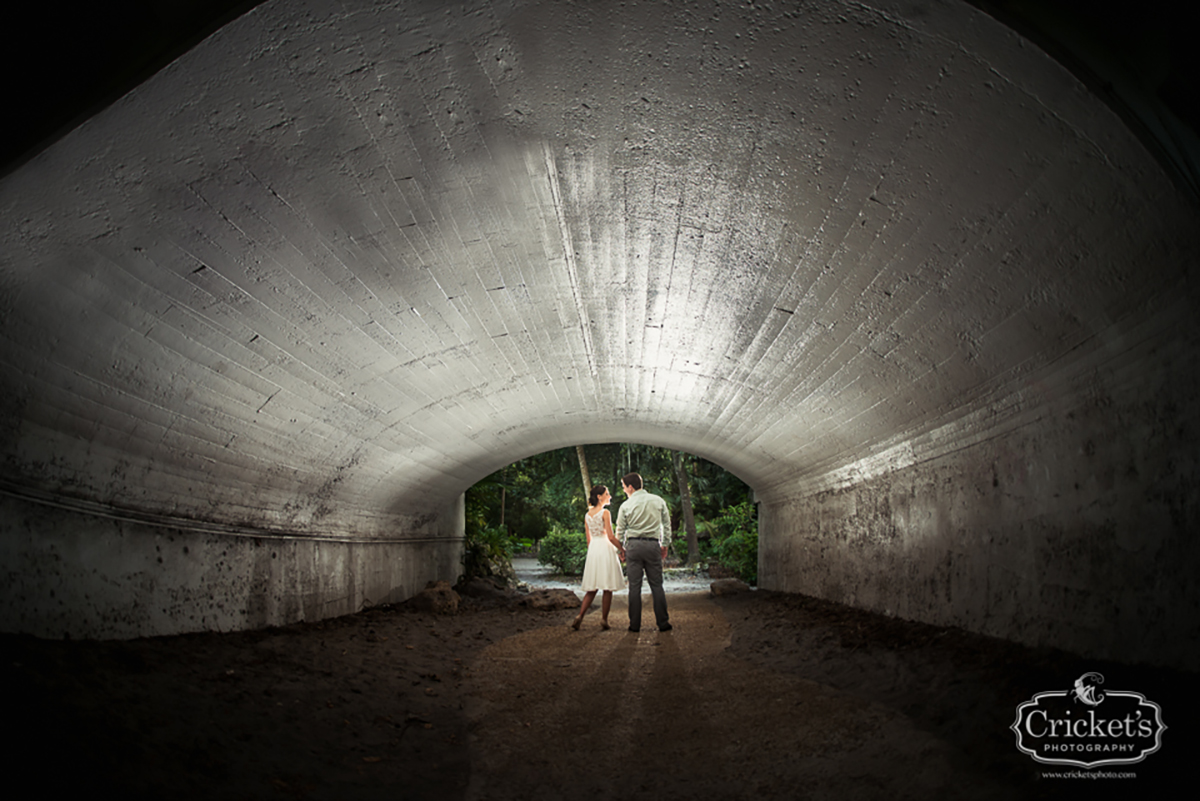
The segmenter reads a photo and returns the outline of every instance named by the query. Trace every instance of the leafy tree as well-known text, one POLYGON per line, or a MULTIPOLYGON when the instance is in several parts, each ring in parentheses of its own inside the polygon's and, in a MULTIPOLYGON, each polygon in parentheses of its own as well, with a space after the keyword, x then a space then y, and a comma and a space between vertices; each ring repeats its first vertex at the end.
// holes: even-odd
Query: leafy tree
POLYGON ((590 478, 589 469, 584 446, 577 444, 576 451, 580 468, 585 497, 590 496, 590 492, 593 485, 590 478))
POLYGON ((583 515, 585 501, 577 480, 571 479, 575 455, 574 448, 551 451, 520 460, 487 477, 467 491, 468 527, 494 526, 505 530, 511 538, 537 540, 546 535, 554 522, 573 525, 583 515))

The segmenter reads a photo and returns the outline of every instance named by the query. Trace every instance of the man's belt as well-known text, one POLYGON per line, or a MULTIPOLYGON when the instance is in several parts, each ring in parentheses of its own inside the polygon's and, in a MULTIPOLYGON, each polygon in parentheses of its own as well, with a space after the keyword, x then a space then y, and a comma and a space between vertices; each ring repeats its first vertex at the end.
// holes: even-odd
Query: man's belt
POLYGON ((654 541, 658 541, 658 537, 628 537, 627 540, 633 540, 654 541))

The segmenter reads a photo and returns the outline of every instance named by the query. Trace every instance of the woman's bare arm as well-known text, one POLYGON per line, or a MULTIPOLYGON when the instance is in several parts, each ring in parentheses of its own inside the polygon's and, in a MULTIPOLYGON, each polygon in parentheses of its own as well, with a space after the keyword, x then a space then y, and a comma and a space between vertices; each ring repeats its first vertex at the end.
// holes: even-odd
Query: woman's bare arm
POLYGON ((620 542, 616 537, 613 531, 610 511, 605 509, 603 513, 603 517, 605 532, 608 539, 617 549, 623 556, 624 550, 620 542))

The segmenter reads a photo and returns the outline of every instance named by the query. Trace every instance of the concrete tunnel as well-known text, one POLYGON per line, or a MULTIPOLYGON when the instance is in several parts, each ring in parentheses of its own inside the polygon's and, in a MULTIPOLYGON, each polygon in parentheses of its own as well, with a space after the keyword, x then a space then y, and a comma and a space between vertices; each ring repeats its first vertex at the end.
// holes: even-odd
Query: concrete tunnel
POLYGON ((311 621, 409 597, 431 580, 457 578, 466 488, 513 460, 564 445, 630 440, 686 450, 723 465, 751 485, 760 506, 760 587, 1120 661, 1200 668, 1200 612, 1197 480, 1197 261, 1200 245, 1195 185, 1155 123, 981 8, 956 0, 792 3, 318 2, 263 2, 225 25, 0 179, 0 413, 3 630, 47 636, 118 638, 311 621))

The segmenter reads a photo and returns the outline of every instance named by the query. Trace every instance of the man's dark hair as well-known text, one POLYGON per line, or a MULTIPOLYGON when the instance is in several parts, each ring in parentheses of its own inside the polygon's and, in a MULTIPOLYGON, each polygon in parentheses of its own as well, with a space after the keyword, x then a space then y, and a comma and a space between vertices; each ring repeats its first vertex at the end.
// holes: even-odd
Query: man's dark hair
POLYGON ((630 473, 625 475, 622 480, 625 485, 637 490, 642 489, 643 485, 642 477, 637 473, 630 473))

